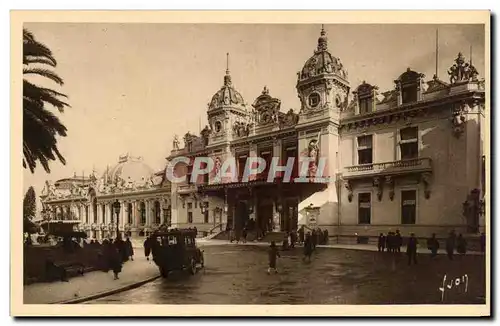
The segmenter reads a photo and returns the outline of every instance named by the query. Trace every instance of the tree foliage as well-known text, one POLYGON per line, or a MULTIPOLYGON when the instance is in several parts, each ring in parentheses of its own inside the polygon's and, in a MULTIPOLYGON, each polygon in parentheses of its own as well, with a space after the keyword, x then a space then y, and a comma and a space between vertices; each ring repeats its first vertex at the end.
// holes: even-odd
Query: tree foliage
POLYGON ((61 99, 67 98, 67 96, 54 90, 36 85, 25 79, 31 76, 40 76, 62 86, 64 80, 49 68, 56 68, 57 63, 50 49, 46 46, 35 39, 32 33, 25 29, 23 31, 23 104, 23 168, 29 168, 33 174, 38 161, 46 172, 50 172, 49 161, 58 159, 62 164, 66 163, 64 158, 57 148, 57 136, 65 137, 67 129, 61 122, 58 117, 48 110, 49 105, 55 108, 60 112, 64 112, 64 107, 71 107, 61 99))
POLYGON ((31 185, 27 191, 24 198, 23 205, 23 216, 26 218, 31 218, 35 216, 36 212, 36 196, 34 188, 31 185))

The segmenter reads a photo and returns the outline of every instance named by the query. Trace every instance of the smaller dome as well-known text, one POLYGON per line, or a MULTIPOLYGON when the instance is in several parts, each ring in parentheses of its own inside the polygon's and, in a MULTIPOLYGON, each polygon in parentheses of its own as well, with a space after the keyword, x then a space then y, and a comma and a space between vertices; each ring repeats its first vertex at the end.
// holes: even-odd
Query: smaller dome
POLYGON ((347 71, 343 66, 339 58, 332 55, 328 50, 326 32, 322 28, 321 35, 318 39, 318 44, 317 49, 312 57, 307 60, 298 76, 300 80, 306 79, 320 74, 334 74, 346 80, 348 76, 347 71))
POLYGON ((109 183, 113 183, 117 178, 122 179, 126 182, 145 183, 154 174, 154 170, 146 164, 143 161, 142 157, 137 157, 131 156, 127 154, 119 157, 119 161, 116 165, 109 169, 103 174, 103 178, 109 183))
MULTIPOLYGON (((233 87, 229 70, 229 65, 226 70, 226 73, 224 77, 224 83, 220 90, 214 94, 209 104, 209 110, 217 109, 221 107, 228 106, 241 106, 244 110, 245 104, 244 99, 240 93, 233 87)), ((229 53, 227 55, 229 61, 229 53)))

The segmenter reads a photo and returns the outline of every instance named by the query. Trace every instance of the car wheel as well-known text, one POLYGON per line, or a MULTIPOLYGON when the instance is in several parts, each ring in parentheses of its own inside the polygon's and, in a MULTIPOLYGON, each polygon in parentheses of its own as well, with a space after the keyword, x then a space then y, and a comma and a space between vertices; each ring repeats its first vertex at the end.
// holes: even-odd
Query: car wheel
POLYGON ((190 271, 191 275, 197 274, 196 273, 197 271, 196 264, 195 260, 192 257, 191 262, 190 271))

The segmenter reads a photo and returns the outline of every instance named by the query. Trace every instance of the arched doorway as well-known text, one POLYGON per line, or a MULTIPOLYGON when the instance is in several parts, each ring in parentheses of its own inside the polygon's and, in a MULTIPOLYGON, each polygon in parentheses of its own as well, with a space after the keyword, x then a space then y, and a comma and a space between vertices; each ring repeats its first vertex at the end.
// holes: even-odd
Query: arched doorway
POLYGON ((249 216, 247 203, 244 201, 239 201, 236 208, 235 225, 235 229, 238 230, 242 230, 245 225, 247 221, 249 216))
POLYGON ((127 224, 128 224, 132 225, 133 223, 132 219, 133 213, 132 215, 133 208, 132 203, 128 203, 127 206, 127 224))
POLYGON ((146 203, 142 202, 140 204, 140 223, 141 225, 145 225, 146 223, 146 209, 145 204, 146 203))
POLYGON ((159 201, 155 201, 154 204, 155 223, 156 224, 158 225, 161 224, 161 210, 160 203, 159 201))

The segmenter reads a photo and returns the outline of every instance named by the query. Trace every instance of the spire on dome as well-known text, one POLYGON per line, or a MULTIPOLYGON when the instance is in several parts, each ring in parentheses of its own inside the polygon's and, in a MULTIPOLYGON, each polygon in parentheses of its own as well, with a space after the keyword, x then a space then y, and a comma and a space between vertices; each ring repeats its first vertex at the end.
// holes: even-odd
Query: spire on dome
POLYGON ((229 53, 227 53, 226 56, 226 75, 224 77, 224 86, 231 86, 231 78, 229 68, 229 53))
POLYGON ((318 45, 317 50, 320 51, 327 51, 327 41, 326 32, 324 28, 324 24, 322 24, 321 35, 318 39, 318 45))

